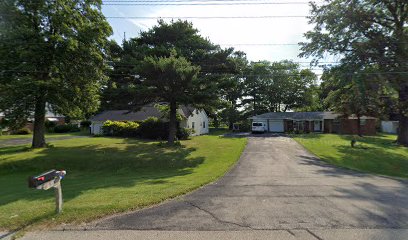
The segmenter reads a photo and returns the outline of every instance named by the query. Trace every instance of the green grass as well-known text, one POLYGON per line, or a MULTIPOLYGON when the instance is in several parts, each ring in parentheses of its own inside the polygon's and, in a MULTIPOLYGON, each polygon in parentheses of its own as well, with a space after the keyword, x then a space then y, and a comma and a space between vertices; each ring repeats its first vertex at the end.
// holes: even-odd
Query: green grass
MULTIPOLYGON (((47 138, 45 139, 54 138, 68 136, 84 136, 89 135, 88 131, 81 131, 81 132, 63 133, 46 133, 45 137, 47 138)), ((1 140, 16 139, 21 139, 32 138, 32 134, 22 135, 7 135, 3 134, 5 135, 0 135, 0 142, 1 140)))
POLYGON ((301 144, 307 149, 321 159, 335 165, 361 171, 385 175, 408 178, 408 148, 394 144, 396 137, 395 135, 389 135, 367 136, 361 138, 357 138, 357 146, 353 149, 350 144, 352 136, 328 134, 307 134, 303 135, 293 135, 294 139, 301 144))
POLYGON ((54 142, 50 148, 33 150, 25 146, 21 146, 0 148, 0 230, 14 230, 35 223, 34 226, 45 226, 68 222, 78 223, 95 219, 99 217, 119 212, 145 207, 188 192, 215 180, 224 174, 238 159, 246 143, 246 139, 232 138, 224 138, 214 135, 196 137, 181 142, 181 146, 171 147, 161 143, 131 139, 109 138, 104 137, 72 139, 54 142), (54 194, 52 190, 44 191, 27 188, 27 177, 53 168, 67 170, 67 177, 63 180, 64 212, 58 216, 54 214, 54 194))

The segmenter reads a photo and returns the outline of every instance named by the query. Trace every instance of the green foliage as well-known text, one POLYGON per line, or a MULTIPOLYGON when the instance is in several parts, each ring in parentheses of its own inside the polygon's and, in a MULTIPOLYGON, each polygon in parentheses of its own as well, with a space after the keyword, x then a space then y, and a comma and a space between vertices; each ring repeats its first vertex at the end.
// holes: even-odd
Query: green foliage
POLYGON ((177 57, 173 54, 169 57, 146 57, 142 63, 141 74, 144 79, 141 85, 143 90, 140 94, 144 94, 147 99, 154 99, 168 102, 170 107, 169 112, 169 134, 168 139, 169 143, 173 143, 177 129, 176 124, 177 118, 177 106, 180 104, 196 104, 203 100, 201 98, 197 98, 201 93, 199 89, 200 85, 197 81, 197 75, 201 68, 194 66, 186 59, 182 57, 177 57))
POLYGON ((246 90, 244 95, 248 98, 242 99, 243 103, 247 105, 247 109, 250 109, 253 115, 259 114, 271 111, 276 112, 286 111, 290 109, 294 109, 309 105, 308 101, 310 92, 309 89, 315 87, 317 78, 315 74, 309 70, 301 70, 299 65, 290 61, 284 61, 271 63, 267 61, 262 61, 260 62, 253 62, 250 64, 244 84, 246 90))
POLYGON ((167 139, 168 137, 168 130, 169 132, 168 126, 169 128, 168 123, 166 123, 157 118, 153 117, 151 117, 147 119, 140 123, 139 133, 142 138, 158 140, 156 139, 167 139))
POLYGON ((66 124, 62 125, 58 125, 54 127, 54 132, 57 133, 62 133, 75 132, 79 132, 80 130, 80 129, 77 125, 73 124, 66 124))
POLYGON ((104 135, 113 136, 131 137, 135 137, 138 135, 139 131, 139 124, 135 122, 130 121, 126 122, 120 121, 111 121, 109 120, 105 122, 104 123, 102 127, 104 135))
POLYGON ((1 4, 0 11, 1 18, 0 25, 0 68, 4 70, 0 75, 0 111, 5 112, 7 117, 14 122, 22 122, 31 117, 34 111, 40 130, 38 137, 33 137, 33 147, 40 147, 44 145, 43 128, 39 120, 44 118, 46 105, 56 112, 73 117, 82 117, 87 113, 96 111, 99 104, 99 92, 106 79, 104 73, 107 38, 112 32, 111 28, 101 13, 101 0, 61 0, 57 1, 45 0, 6 0, 1 4))
POLYGON ((190 137, 194 132, 194 130, 190 128, 179 128, 177 134, 177 138, 180 140, 186 140, 190 138, 190 137))
MULTIPOLYGON (((242 94, 242 74, 247 64, 245 53, 235 51, 231 48, 223 49, 201 36, 190 22, 180 20, 167 22, 159 20, 158 24, 147 31, 141 33, 139 37, 124 41, 122 49, 113 43, 111 47, 117 54, 112 64, 113 69, 110 81, 104 91, 102 103, 104 109, 128 109, 130 104, 143 105, 150 102, 162 101, 153 94, 140 94, 146 92, 139 75, 143 77, 144 69, 143 63, 146 57, 167 58, 173 55, 183 57, 194 66, 200 67, 202 74, 199 73, 193 85, 196 89, 191 89, 188 94, 180 95, 187 99, 179 104, 193 105, 205 109, 208 115, 214 119, 218 118, 218 110, 224 108, 226 104, 236 110, 239 108, 238 99, 242 94)), ((229 121, 235 121, 235 117, 224 114, 222 120, 229 121)))
POLYGON ((13 134, 22 135, 27 135, 32 133, 32 131, 30 129, 26 128, 22 128, 20 129, 19 129, 15 131, 13 131, 13 134))
MULTIPOLYGON (((155 106, 154 107, 160 111, 161 115, 160 119, 170 119, 170 106, 167 104, 155 104, 155 106)), ((177 121, 181 121, 183 120, 183 116, 181 114, 177 112, 176 115, 176 119, 177 121)))
MULTIPOLYGON (((105 122, 102 127, 104 135, 108 136, 131 137, 140 137, 145 139, 149 139, 158 140, 167 139, 169 134, 169 123, 161 120, 155 117, 151 117, 139 123, 130 121, 126 122, 122 121, 111 121, 109 120, 105 122)), ((193 132, 191 129, 181 128, 178 127, 176 136, 180 140, 186 140, 190 137, 193 132)))
POLYGON ((340 65, 333 68, 329 71, 325 71, 324 75, 322 76, 323 86, 330 89, 330 90, 325 100, 326 105, 331 109, 344 115, 349 116, 354 114, 359 117, 362 116, 378 116, 379 114, 380 99, 382 95, 381 90, 382 81, 375 76, 367 74, 379 70, 375 68, 360 70, 358 71, 346 65, 340 65), (360 73, 353 75, 347 74, 349 71, 360 73))
MULTIPOLYGON (((377 69, 377 73, 370 73, 370 75, 380 78, 383 82, 390 85, 398 95, 398 101, 397 108, 400 121, 398 142, 408 146, 408 66, 405 61, 408 57, 408 28, 408 5, 406 0, 377 0, 343 1, 335 0, 322 3, 312 3, 310 23, 315 25, 313 29, 304 34, 308 42, 302 44, 300 57, 314 57, 316 62, 329 54, 341 57, 342 64, 354 66, 358 71, 373 67, 377 69)), ((348 75, 356 75, 355 71, 349 71, 348 75)))
POLYGON ((55 130, 54 129, 57 125, 57 123, 53 121, 50 121, 46 120, 45 122, 45 126, 47 130, 47 131, 51 132, 55 130))

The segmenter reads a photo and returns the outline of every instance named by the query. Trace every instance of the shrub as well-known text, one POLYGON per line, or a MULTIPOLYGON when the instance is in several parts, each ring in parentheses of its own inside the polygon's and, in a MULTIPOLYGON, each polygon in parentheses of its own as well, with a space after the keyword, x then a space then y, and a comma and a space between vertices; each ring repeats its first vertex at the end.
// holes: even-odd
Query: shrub
POLYGON ((80 122, 80 126, 84 128, 89 128, 92 123, 90 122, 92 121, 86 120, 80 122))
POLYGON ((139 134, 142 138, 153 139, 167 139, 168 137, 168 131, 169 127, 168 123, 162 121, 157 118, 153 117, 151 117, 141 122, 139 129, 139 134))
MULTIPOLYGON (((131 137, 139 137, 147 139, 155 139, 153 140, 161 139, 163 140, 168 138, 169 130, 169 122, 164 122, 159 119, 154 117, 150 117, 140 123, 134 122, 107 121, 102 125, 103 134, 108 136, 131 137)), ((178 128, 177 131, 176 138, 185 140, 189 138, 192 133, 191 129, 178 128)))
POLYGON ((45 126, 48 131, 53 131, 57 124, 56 123, 56 122, 46 120, 45 122, 45 126))
POLYGON ((31 134, 31 130, 27 128, 23 128, 16 130, 14 133, 18 135, 24 135, 31 134))
POLYGON ((134 137, 138 135, 139 124, 135 122, 129 122, 113 121, 107 120, 102 127, 103 133, 104 135, 113 136, 134 137))
POLYGON ((177 138, 180 140, 186 140, 190 138, 190 137, 194 132, 194 130, 190 128, 178 128, 177 134, 177 138))
POLYGON ((54 132, 57 133, 62 133, 75 132, 79 132, 80 130, 78 126, 73 124, 65 124, 63 125, 59 125, 54 127, 54 132))

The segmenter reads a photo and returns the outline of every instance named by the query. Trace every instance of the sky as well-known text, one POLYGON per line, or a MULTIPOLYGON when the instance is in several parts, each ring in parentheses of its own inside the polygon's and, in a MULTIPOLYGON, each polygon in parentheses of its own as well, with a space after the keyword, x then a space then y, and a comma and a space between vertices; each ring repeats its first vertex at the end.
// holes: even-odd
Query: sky
MULTIPOLYGON (((273 45, 277 44, 296 44, 305 40, 303 34, 314 27, 308 24, 308 19, 304 17, 285 17, 283 18, 233 19, 187 19, 199 30, 201 35, 210 39, 213 43, 218 44, 222 47, 233 47, 246 53, 248 60, 253 61, 267 60, 269 61, 292 60, 296 62, 306 62, 310 60, 297 57, 300 52, 298 45, 273 45), (244 45, 246 44, 261 44, 259 45, 244 45)), ((310 6, 306 4, 256 4, 234 5, 172 5, 145 6, 135 5, 117 5, 126 3, 134 4, 144 0, 123 1, 119 0, 103 0, 104 4, 102 10, 114 30, 112 38, 120 43, 123 39, 125 34, 127 39, 138 36, 141 31, 145 31, 157 24, 157 17, 213 17, 260 16, 306 16, 310 14, 310 6), (136 19, 130 17, 149 17, 153 19, 136 19), (118 1, 113 5, 106 5, 114 1, 118 1), (126 17, 124 18, 111 18, 109 17, 126 17)), ((231 3, 244 2, 248 3, 263 2, 286 3, 291 2, 304 3, 308 0, 241 0, 221 1, 217 0, 211 3, 231 3)), ((188 0, 168 0, 166 1, 184 1, 181 3, 193 3, 188 0)), ((165 0, 146 0, 151 3, 165 0)), ((189 0, 195 3, 210 3, 208 2, 197 2, 197 0, 189 0)), ((324 61, 334 61, 330 57, 324 61)), ((309 65, 306 63, 300 64, 305 67, 309 65)), ((315 70, 316 74, 322 71, 315 70)))

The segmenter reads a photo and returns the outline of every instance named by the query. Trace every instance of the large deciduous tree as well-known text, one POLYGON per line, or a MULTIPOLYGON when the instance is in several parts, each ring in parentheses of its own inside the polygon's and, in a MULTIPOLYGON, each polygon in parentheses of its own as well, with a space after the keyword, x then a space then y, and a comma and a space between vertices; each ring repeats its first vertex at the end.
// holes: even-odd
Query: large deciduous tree
POLYGON ((303 107, 309 104, 310 94, 310 89, 315 86, 316 76, 314 73, 307 69, 300 69, 299 65, 289 61, 284 61, 271 63, 271 62, 266 61, 265 61, 251 63, 245 76, 245 85, 246 89, 245 94, 247 97, 242 102, 252 105, 253 113, 255 115, 270 111, 277 112, 283 112, 303 107))
POLYGON ((32 147, 36 148, 45 146, 45 122, 46 106, 53 111, 73 117, 79 117, 88 112, 96 111, 98 106, 98 97, 101 85, 105 78, 104 74, 105 66, 105 47, 108 36, 113 32, 101 12, 101 0, 4 0, 0 5, 0 110, 5 112, 8 117, 18 119, 34 117, 34 131, 32 147))
POLYGON ((382 77, 392 84, 394 89, 398 92, 399 98, 398 104, 399 114, 399 125, 398 142, 408 146, 408 32, 408 2, 403 0, 327 0, 322 4, 311 3, 312 8, 311 12, 310 23, 315 25, 314 29, 306 33, 305 36, 310 42, 302 44, 302 52, 300 56, 313 57, 317 59, 324 57, 326 53, 336 55, 342 58, 342 62, 367 67, 373 65, 377 65, 381 73, 382 77))
POLYGON ((175 139, 177 128, 177 109, 180 104, 189 104, 202 102, 203 101, 196 97, 199 95, 200 87, 197 83, 197 76, 201 68, 192 65, 189 61, 182 57, 176 57, 174 54, 169 57, 146 57, 144 61, 141 64, 140 73, 142 78, 142 82, 141 86, 143 90, 142 94, 153 101, 164 101, 169 103, 169 132, 168 143, 173 144, 175 139))
POLYGON ((375 68, 363 69, 356 69, 350 66, 341 65, 325 71, 322 77, 322 83, 323 90, 329 89, 325 102, 329 109, 339 113, 345 116, 349 116, 354 115, 357 119, 357 125, 358 135, 362 136, 361 121, 361 117, 366 116, 380 116, 381 114, 380 108, 381 104, 381 99, 383 87, 381 84, 381 80, 374 73, 379 70, 375 68))

